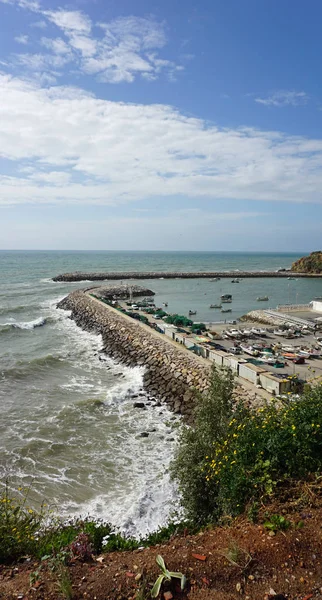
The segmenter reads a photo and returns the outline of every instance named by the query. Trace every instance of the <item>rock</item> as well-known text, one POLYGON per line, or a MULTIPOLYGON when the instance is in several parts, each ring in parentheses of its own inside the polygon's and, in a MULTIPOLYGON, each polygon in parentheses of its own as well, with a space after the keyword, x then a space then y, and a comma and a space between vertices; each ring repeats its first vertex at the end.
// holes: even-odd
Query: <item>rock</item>
POLYGON ((143 402, 134 402, 133 405, 134 408, 145 408, 145 403, 143 402))
POLYGON ((140 437, 146 438, 149 437, 149 433, 147 432, 141 432, 140 435, 140 437))
POLYGON ((173 598, 173 594, 169 591, 165 591, 167 592, 164 592, 163 596, 164 600, 172 600, 173 598))

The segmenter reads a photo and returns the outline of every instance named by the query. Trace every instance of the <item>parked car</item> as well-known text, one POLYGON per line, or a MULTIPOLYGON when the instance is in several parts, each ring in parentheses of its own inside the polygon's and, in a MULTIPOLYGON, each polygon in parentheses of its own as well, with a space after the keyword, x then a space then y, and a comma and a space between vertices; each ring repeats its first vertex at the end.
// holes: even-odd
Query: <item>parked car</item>
POLYGON ((228 348, 228 352, 232 354, 239 355, 241 354, 241 348, 237 347, 230 347, 232 348, 228 348))

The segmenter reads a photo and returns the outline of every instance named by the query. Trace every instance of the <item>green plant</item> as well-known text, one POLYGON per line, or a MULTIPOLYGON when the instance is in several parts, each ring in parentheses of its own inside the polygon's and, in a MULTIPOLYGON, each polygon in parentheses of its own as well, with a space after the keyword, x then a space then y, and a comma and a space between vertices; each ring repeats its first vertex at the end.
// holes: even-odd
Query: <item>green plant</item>
POLYGON ((184 426, 179 439, 179 447, 172 466, 173 477, 177 479, 186 515, 195 523, 207 523, 228 515, 233 516, 243 511, 247 505, 266 501, 284 483, 290 480, 303 480, 322 472, 322 385, 316 386, 305 391, 301 397, 282 406, 272 400, 269 405, 259 408, 247 408, 241 403, 233 403, 233 378, 229 372, 220 373, 213 367, 208 394, 199 398, 194 426, 190 428, 184 426))
POLYGON ((242 548, 237 544, 235 540, 230 542, 229 547, 225 551, 221 553, 226 559, 230 564, 238 568, 242 571, 245 571, 251 563, 253 559, 250 553, 242 548))
POLYGON ((25 554, 34 554, 36 549, 38 533, 48 515, 46 505, 42 506, 39 511, 36 511, 27 504, 31 485, 26 488, 18 488, 16 495, 12 494, 8 480, 5 480, 0 497, 0 537, 1 541, 0 550, 0 563, 16 560, 16 559, 25 554))
POLYGON ((208 477, 205 468, 205 463, 212 455, 214 444, 221 442, 226 434, 229 422, 232 417, 233 403, 234 378, 230 369, 221 372, 213 364, 209 388, 205 396, 197 395, 193 427, 183 426, 179 435, 179 445, 174 459, 171 466, 171 475, 178 483, 183 505, 187 518, 195 524, 202 524, 218 516, 218 491, 208 477))
POLYGON ((71 554, 68 550, 62 550, 61 552, 55 553, 48 555, 42 557, 42 562, 46 561, 48 567, 55 575, 57 579, 57 584, 59 589, 63 596, 67 600, 71 600, 72 596, 72 584, 70 579, 69 572, 67 566, 66 566, 70 558, 71 554))
POLYGON ((182 591, 185 587, 186 583, 186 577, 182 573, 172 572, 168 571, 163 558, 160 554, 156 557, 156 561, 162 572, 158 577, 152 588, 151 593, 151 598, 156 598, 159 594, 163 580, 170 581, 174 578, 180 579, 181 589, 182 591))
POLYGON ((284 531, 290 528, 291 526, 291 522, 284 517, 284 516, 276 514, 274 514, 270 516, 268 520, 264 522, 264 526, 265 528, 270 530, 271 531, 284 531))

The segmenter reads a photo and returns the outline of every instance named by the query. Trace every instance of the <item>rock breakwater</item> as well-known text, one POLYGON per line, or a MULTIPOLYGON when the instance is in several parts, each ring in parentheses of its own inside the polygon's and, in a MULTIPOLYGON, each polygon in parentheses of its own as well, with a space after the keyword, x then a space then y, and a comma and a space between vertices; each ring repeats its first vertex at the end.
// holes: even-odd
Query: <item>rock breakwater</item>
POLYGON ((162 338, 162 334, 157 334, 138 322, 93 298, 84 291, 75 291, 60 302, 57 307, 71 311, 71 318, 82 328, 88 331, 93 331, 102 335, 104 352, 115 359, 129 366, 145 365, 144 386, 147 391, 168 405, 175 413, 182 414, 188 422, 192 418, 196 391, 203 393, 207 388, 210 370, 210 365, 204 364, 197 357, 183 349, 162 338))
MULTIPOLYGON (((225 278, 284 278, 290 276, 290 271, 285 271, 274 272, 263 271, 251 272, 234 271, 226 272, 99 272, 101 273, 81 272, 65 273, 53 277, 53 281, 60 282, 95 281, 134 279, 173 279, 216 278, 216 277, 225 278)), ((322 273, 318 274, 306 273, 297 273, 297 277, 322 277, 322 273)))

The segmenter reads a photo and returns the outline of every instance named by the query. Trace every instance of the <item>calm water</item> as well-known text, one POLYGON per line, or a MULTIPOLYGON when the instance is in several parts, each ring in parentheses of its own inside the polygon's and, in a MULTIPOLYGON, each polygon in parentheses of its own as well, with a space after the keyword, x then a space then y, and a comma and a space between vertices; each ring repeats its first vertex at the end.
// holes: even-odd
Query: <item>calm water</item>
MULTIPOLYGON (((121 252, 10 252, 0 251, 0 465, 4 474, 10 474, 13 479, 28 482, 33 478, 33 499, 35 503, 44 499, 56 504, 64 514, 89 514, 107 519, 131 533, 144 533, 165 522, 174 493, 166 471, 175 445, 175 435, 170 427, 173 417, 164 407, 140 411, 133 408, 133 395, 141 393, 143 369, 120 366, 106 356, 104 361, 100 361, 97 354, 101 347, 101 337, 80 331, 68 317, 68 313, 55 309, 57 301, 69 292, 87 284, 53 283, 50 278, 61 272, 79 270, 273 270, 289 266, 298 257, 294 255, 276 254, 121 252), (139 437, 142 431, 151 432, 148 438, 139 437)), ((214 283, 206 280, 155 280, 143 282, 155 291, 157 304, 168 301, 168 311, 186 314, 190 308, 198 310, 197 320, 212 321, 223 317, 220 312, 209 310, 209 304, 218 301, 220 293, 233 293, 232 313, 228 318, 234 318, 258 306, 256 296, 268 294, 270 306, 288 302, 306 302, 322 294, 322 282, 318 280, 246 280, 234 285, 229 279, 214 283)))

